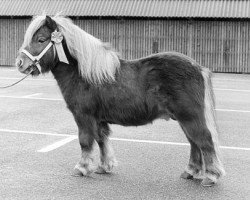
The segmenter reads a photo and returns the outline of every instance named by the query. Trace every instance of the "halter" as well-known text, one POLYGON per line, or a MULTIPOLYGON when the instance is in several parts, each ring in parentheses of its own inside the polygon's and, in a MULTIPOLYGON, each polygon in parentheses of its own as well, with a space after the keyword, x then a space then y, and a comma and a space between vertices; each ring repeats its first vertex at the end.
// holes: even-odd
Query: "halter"
POLYGON ((53 46, 57 53, 60 61, 69 64, 62 46, 62 42, 63 38, 62 33, 55 30, 51 35, 51 41, 43 50, 39 55, 35 56, 34 56, 26 50, 24 48, 21 52, 23 53, 32 60, 34 64, 37 68, 39 72, 40 73, 41 73, 41 69, 40 60, 51 47, 53 46))
POLYGON ((35 66, 36 66, 40 73, 41 73, 41 66, 39 62, 40 62, 40 60, 43 56, 50 48, 53 44, 51 41, 38 56, 34 56, 27 51, 28 50, 23 49, 21 52, 25 54, 27 56, 33 61, 35 66))

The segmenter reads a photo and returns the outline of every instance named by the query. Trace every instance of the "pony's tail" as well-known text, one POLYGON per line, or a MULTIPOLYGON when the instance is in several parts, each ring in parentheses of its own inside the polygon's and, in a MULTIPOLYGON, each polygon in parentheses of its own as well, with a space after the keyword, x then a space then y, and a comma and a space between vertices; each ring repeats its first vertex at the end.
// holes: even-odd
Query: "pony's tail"
POLYGON ((216 163, 217 167, 221 173, 221 175, 224 175, 225 173, 223 166, 220 159, 219 143, 218 138, 218 129, 216 121, 215 104, 215 100, 213 88, 211 78, 212 78, 212 74, 210 70, 207 68, 203 67, 202 70, 202 74, 204 81, 204 90, 205 88, 204 97, 204 110, 206 125, 211 134, 212 139, 214 146, 215 151, 215 155, 217 158, 218 163, 216 163))

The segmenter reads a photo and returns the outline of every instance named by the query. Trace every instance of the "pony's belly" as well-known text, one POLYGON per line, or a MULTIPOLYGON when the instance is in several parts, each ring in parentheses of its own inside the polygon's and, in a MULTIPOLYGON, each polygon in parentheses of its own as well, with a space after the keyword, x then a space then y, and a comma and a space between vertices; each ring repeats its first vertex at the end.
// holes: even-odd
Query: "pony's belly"
POLYGON ((111 124, 115 124, 125 126, 136 126, 145 125, 152 122, 155 119, 150 120, 142 119, 121 119, 115 118, 117 119, 110 119, 106 120, 107 122, 107 123, 111 124))
POLYGON ((137 113, 136 111, 130 114, 128 113, 121 112, 113 113, 110 115, 106 115, 104 118, 105 121, 111 124, 117 124, 125 126, 134 126, 145 125, 152 122, 153 120, 161 118, 160 119, 170 120, 170 116, 166 114, 160 114, 159 112, 155 111, 144 113, 146 112, 141 113, 138 111, 137 113))

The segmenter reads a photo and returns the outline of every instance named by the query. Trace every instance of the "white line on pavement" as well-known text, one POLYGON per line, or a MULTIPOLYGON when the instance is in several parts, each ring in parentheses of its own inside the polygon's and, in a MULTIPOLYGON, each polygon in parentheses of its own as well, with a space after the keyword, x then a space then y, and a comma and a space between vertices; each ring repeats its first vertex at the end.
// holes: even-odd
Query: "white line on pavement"
POLYGON ((71 137, 68 137, 64 139, 54 143, 43 148, 37 151, 38 152, 45 153, 56 149, 76 139, 78 137, 74 136, 69 136, 71 137))
POLYGON ((221 91, 226 91, 239 92, 250 92, 250 90, 245 90, 231 89, 218 88, 214 88, 214 90, 221 91))
POLYGON ((35 93, 33 94, 22 96, 24 98, 28 98, 40 95, 42 95, 42 93, 35 93))
POLYGON ((158 141, 149 140, 133 139, 117 138, 110 138, 111 140, 118 141, 133 142, 140 143, 144 143, 159 144, 170 145, 183 146, 187 146, 190 144, 186 143, 180 143, 174 142, 158 141))
POLYGON ((246 113, 250 113, 250 111, 248 110, 240 110, 226 109, 215 109, 216 111, 225 112, 235 112, 246 113))
MULTIPOLYGON (((189 146, 189 144, 187 143, 168 142, 162 141, 143 140, 136 139, 132 139, 116 138, 110 138, 111 140, 120 141, 131 142, 142 143, 159 144, 167 145, 182 146, 189 146)), ((225 146, 220 146, 220 148, 225 149, 235 150, 239 150, 250 151, 250 148, 241 147, 225 146)))
POLYGON ((220 146, 220 148, 225 149, 235 150, 239 150, 250 151, 250 148, 239 147, 227 146, 220 146))
POLYGON ((30 131, 22 131, 18 130, 6 129, 0 129, 0 132, 16 133, 24 133, 28 134, 41 135, 55 136, 62 137, 67 137, 72 136, 68 134, 64 134, 52 133, 46 132, 30 131))
MULTIPOLYGON (((0 129, 0 132, 19 133, 33 134, 40 135, 46 135, 63 137, 67 137, 67 138, 48 146, 44 148, 52 148, 51 146, 58 146, 57 148, 65 144, 78 138, 78 137, 74 135, 62 134, 51 133, 45 132, 28 131, 24 131, 5 129, 0 129), (61 143, 62 145, 60 145, 61 143)), ((118 141, 129 142, 140 143, 159 144, 167 145, 182 146, 187 146, 190 144, 186 143, 171 142, 163 141, 144 140, 139 139, 135 139, 117 138, 110 138, 111 140, 118 141)), ((233 150, 237 150, 250 151, 250 148, 244 147, 225 146, 220 146, 220 148, 225 149, 233 150)), ((51 150, 57 149, 55 148, 54 148, 51 150)), ((41 152, 42 149, 38 151, 41 152)))
POLYGON ((32 97, 24 97, 20 96, 22 97, 18 96, 12 96, 4 95, 0 95, 0 98, 6 98, 21 99, 26 99, 37 100, 41 100, 56 101, 63 101, 63 99, 59 98, 46 98, 32 97))

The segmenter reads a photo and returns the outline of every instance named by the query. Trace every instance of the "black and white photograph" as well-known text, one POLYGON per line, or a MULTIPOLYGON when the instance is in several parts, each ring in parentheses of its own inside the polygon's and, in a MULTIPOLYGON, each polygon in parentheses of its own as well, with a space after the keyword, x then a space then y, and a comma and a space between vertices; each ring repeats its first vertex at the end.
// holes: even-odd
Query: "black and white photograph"
POLYGON ((250 200, 250 0, 0 0, 0 200, 174 200, 250 200))

